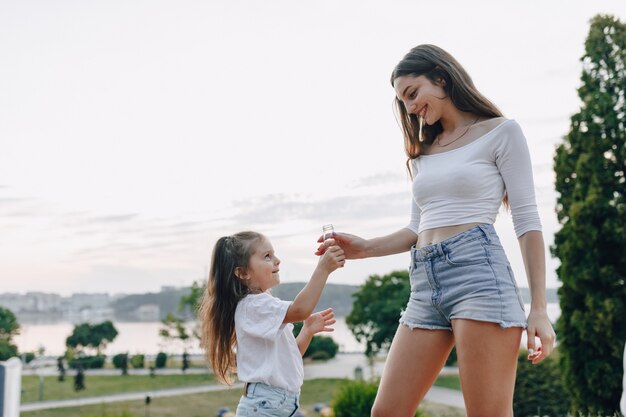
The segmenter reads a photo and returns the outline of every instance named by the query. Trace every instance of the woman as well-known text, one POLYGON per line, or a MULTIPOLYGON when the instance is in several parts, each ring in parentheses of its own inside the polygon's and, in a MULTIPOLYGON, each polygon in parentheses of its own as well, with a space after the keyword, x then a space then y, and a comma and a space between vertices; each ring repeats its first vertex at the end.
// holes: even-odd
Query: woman
MULTIPOLYGON (((529 360, 537 364, 551 353, 556 336, 546 313, 544 244, 535 200, 531 164, 526 141, 518 123, 505 119, 496 107, 477 91, 469 75, 450 54, 433 45, 421 45, 412 49, 393 70, 391 82, 396 94, 396 107, 403 130, 408 169, 413 179, 413 197, 410 225, 389 235, 368 240, 345 233, 335 233, 335 240, 344 250, 347 260, 383 256, 411 250, 410 276, 411 295, 391 345, 371 416, 412 416, 442 368, 452 348, 456 344, 460 378, 468 416, 512 416, 512 403, 518 353, 522 330, 527 328, 529 360), (527 318, 511 269, 493 226, 498 211, 502 203, 511 210, 532 296, 531 308, 527 318), (535 346, 535 336, 541 340, 541 346, 535 346)), ((318 250, 319 255, 325 250, 323 244, 318 250)))

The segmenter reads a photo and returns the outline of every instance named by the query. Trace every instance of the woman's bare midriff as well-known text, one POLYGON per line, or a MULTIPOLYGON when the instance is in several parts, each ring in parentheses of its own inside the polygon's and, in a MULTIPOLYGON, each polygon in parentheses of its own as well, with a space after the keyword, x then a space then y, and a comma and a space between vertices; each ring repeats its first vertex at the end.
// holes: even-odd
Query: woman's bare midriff
POLYGON ((480 223, 469 223, 467 224, 441 227, 425 230, 419 234, 416 246, 418 248, 438 243, 460 233, 461 233, 479 224, 480 223))

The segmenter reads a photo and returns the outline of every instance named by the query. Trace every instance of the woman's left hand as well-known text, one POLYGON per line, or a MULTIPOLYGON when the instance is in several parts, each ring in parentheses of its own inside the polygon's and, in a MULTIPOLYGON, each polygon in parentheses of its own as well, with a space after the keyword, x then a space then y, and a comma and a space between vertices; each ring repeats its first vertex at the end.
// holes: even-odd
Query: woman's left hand
POLYGON ((332 308, 325 309, 326 310, 312 314, 308 318, 304 320, 303 327, 303 331, 305 327, 309 331, 311 335, 324 331, 325 332, 331 332, 335 330, 331 327, 336 321, 332 308))
POLYGON ((537 364, 550 355, 553 350, 556 336, 552 325, 545 310, 533 310, 532 307, 528 317, 527 338, 527 347, 529 352, 528 359, 532 361, 533 364, 537 364), (541 342, 541 346, 536 346, 535 341, 535 337, 539 338, 541 342))

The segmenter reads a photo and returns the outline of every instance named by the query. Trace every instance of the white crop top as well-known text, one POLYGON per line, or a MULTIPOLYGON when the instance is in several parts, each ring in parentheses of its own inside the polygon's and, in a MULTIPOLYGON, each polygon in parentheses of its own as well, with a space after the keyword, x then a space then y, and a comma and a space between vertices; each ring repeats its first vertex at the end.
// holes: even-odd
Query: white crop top
POLYGON ((414 177, 412 188, 413 195, 410 224, 406 227, 418 234, 424 230, 440 227, 472 223, 484 223, 493 224, 506 191, 508 196, 515 232, 518 237, 531 230, 542 230, 536 203, 532 170, 529 152, 525 137, 518 123, 513 120, 505 120, 486 134, 467 144, 453 150, 431 155, 422 155, 411 161, 414 177))

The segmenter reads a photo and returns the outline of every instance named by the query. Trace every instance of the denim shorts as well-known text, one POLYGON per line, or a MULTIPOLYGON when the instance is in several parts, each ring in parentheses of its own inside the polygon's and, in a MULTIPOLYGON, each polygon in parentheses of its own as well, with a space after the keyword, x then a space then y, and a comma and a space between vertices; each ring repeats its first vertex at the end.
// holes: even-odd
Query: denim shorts
POLYGON ((300 394, 289 391, 262 383, 249 383, 245 389, 245 394, 241 397, 236 410, 236 417, 289 417, 294 415, 299 406, 299 398, 300 394))
POLYGON ((451 319, 467 319, 497 323, 503 328, 516 327, 526 327, 526 316, 522 299, 511 268, 493 225, 487 224, 480 224, 441 242, 420 248, 412 247, 409 271, 411 292, 407 306, 400 319, 400 323, 412 328, 452 330, 451 319))

